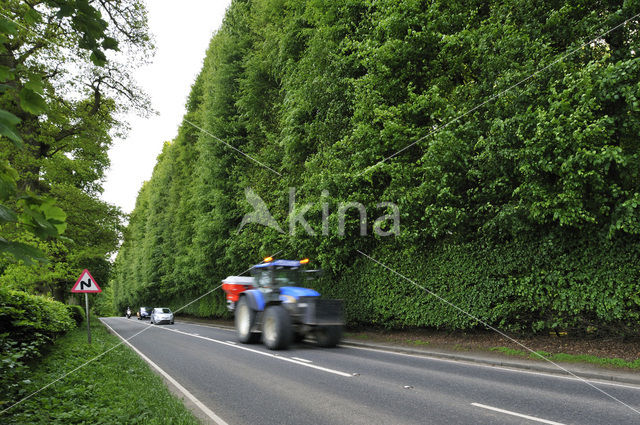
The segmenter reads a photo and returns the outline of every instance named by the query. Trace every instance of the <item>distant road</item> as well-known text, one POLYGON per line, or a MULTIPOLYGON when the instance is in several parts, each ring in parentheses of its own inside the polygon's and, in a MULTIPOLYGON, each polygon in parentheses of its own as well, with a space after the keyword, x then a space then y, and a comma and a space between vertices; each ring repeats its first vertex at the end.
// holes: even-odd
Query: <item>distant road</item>
MULTIPOLYGON (((563 377, 394 353, 347 347, 328 349, 318 348, 312 343, 301 343, 286 351, 273 352, 260 345, 238 345, 234 331, 176 321, 175 325, 154 326, 134 318, 107 318, 102 320, 122 337, 127 338, 146 327, 150 327, 129 342, 168 374, 226 423, 231 424, 479 424, 640 424, 640 415, 583 382, 563 377)), ((624 384, 594 383, 597 387, 640 412, 640 387, 624 384)))

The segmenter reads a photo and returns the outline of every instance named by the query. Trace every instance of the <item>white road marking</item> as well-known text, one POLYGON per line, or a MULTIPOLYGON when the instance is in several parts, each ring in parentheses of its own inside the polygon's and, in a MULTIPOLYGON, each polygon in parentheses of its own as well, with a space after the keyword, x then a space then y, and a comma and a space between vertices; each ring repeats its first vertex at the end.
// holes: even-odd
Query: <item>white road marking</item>
MULTIPOLYGON (((378 352, 392 355, 396 355, 415 358, 428 359, 436 361, 479 367, 495 369, 501 370, 509 372, 535 375, 553 378, 570 380, 575 381, 582 382, 582 380, 569 376, 546 372, 541 372, 522 369, 515 367, 499 366, 474 362, 470 361, 453 359, 448 359, 432 356, 428 354, 414 354, 397 352, 378 348, 365 347, 345 345, 345 347, 362 350, 378 352)), ((586 381, 597 384, 629 389, 636 390, 640 390, 640 386, 632 384, 621 383, 596 379, 585 379, 586 381)), ((185 322, 186 324, 211 328, 227 331, 232 331, 229 329, 214 326, 195 324, 196 323, 185 322)), ((357 376, 360 374, 351 374, 357 376)))
MULTIPOLYGON (((510 372, 536 375, 554 378, 572 380, 582 382, 582 379, 575 378, 570 376, 546 372, 541 372, 522 369, 515 367, 501 366, 479 363, 471 361, 452 359, 447 359, 439 357, 430 356, 429 354, 415 354, 396 352, 379 348, 363 347, 348 345, 349 348, 379 352, 393 355, 397 355, 416 358, 426 358, 437 361, 460 364, 479 367, 497 369, 510 372)), ((598 384, 636 390, 640 390, 640 386, 632 384, 621 383, 596 379, 585 379, 585 381, 598 384)), ((205 325, 188 322, 182 322, 191 325, 217 329, 227 331, 233 331, 230 329, 224 328, 212 325, 205 325)))
POLYGON ((234 345, 236 345, 236 342, 227 340, 227 341, 224 342, 234 345))
MULTIPOLYGON (((582 382, 584 380, 559 374, 519 369, 517 367, 497 366, 464 360, 448 359, 432 356, 427 353, 423 354, 414 354, 398 352, 377 348, 364 347, 349 345, 342 345, 345 347, 356 349, 371 351, 394 355, 433 360, 443 362, 460 364, 470 366, 497 369, 510 372, 537 375, 553 378, 564 379, 582 382)), ((640 390, 640 386, 632 384, 626 384, 596 379, 583 379, 589 382, 598 384, 631 389, 636 390, 640 390)))
POLYGON ((471 405, 482 408, 502 413, 523 418, 534 421, 551 425, 564 425, 564 424, 557 422, 539 418, 506 410, 490 406, 477 403, 471 403, 471 405))
POLYGON ((146 356, 118 333, 105 322, 101 320, 102 323, 106 326, 126 344, 140 356, 144 360, 170 382, 200 409, 212 420, 219 425, 229 425, 223 419, 218 416, 179 383, 171 376, 146 356))
POLYGON ((310 360, 305 359, 297 357, 291 357, 292 359, 300 361, 307 363, 312 363, 312 361, 310 360))
POLYGON ((253 349, 230 342, 223 341, 198 335, 198 336, 185 332, 173 329, 158 326, 157 329, 173 332, 205 340, 235 348, 240 349, 258 354, 307 367, 322 371, 349 378, 353 377, 353 374, 319 366, 290 358, 277 355, 277 354, 265 352, 253 349))

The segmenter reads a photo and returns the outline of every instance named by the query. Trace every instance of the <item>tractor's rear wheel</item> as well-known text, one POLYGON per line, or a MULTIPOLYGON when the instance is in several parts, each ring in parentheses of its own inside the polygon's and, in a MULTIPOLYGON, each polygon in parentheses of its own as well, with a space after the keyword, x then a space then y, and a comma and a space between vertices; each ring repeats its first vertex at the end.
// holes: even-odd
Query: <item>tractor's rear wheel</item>
POLYGON ((259 333, 251 331, 256 321, 256 312, 249 305, 245 297, 241 297, 237 305, 235 313, 235 327, 237 331, 239 341, 242 343, 257 343, 260 337, 259 333))
POLYGON ((275 306, 270 306, 265 310, 262 337, 266 347, 272 350, 277 350, 286 349, 290 344, 292 337, 292 331, 291 320, 286 310, 281 305, 273 305, 275 306))
POLYGON ((319 346, 324 347, 335 347, 339 343, 342 336, 342 326, 338 325, 332 325, 328 326, 322 326, 318 328, 315 332, 316 339, 319 346))

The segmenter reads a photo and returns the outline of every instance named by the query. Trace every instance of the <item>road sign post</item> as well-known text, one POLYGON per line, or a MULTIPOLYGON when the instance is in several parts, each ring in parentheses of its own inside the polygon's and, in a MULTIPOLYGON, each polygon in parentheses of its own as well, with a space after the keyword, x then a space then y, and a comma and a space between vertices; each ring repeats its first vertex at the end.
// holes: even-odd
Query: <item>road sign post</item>
POLYGON ((88 344, 91 344, 91 340, 90 323, 90 313, 89 308, 88 293, 84 293, 85 297, 86 316, 87 322, 87 330, 88 340, 88 344))
POLYGON ((99 293, 102 291, 95 280, 87 269, 84 269, 80 276, 71 290, 72 293, 84 293, 85 297, 86 318, 87 322, 87 329, 88 343, 91 344, 90 321, 90 316, 88 296, 89 293, 99 293))

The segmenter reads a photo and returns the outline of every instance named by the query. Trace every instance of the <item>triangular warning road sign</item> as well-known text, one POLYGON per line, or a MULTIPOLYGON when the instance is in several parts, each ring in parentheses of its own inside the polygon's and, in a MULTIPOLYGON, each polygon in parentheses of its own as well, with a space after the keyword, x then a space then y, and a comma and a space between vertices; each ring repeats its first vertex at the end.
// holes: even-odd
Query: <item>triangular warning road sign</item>
POLYGON ((95 280, 87 269, 85 269, 80 276, 71 290, 71 292, 76 293, 99 293, 102 291, 95 280))

